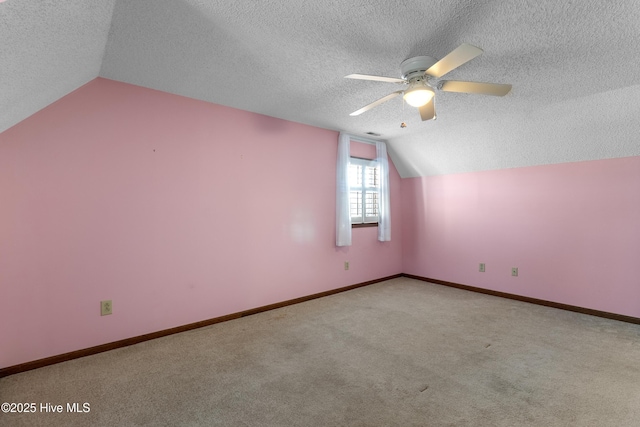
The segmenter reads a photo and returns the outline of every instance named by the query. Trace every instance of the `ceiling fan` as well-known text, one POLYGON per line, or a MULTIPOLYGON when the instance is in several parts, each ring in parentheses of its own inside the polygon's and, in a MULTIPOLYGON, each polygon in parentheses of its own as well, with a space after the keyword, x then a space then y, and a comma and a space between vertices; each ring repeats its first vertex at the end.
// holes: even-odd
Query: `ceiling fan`
POLYGON ((398 78, 358 74, 349 74, 345 78, 396 83, 406 85, 405 89, 396 91, 377 100, 350 114, 352 116, 357 116, 393 98, 402 94, 405 101, 410 105, 418 108, 422 121, 436 119, 435 104, 435 93, 436 89, 447 92, 471 93, 498 96, 503 96, 509 93, 512 86, 508 84, 485 83, 477 82, 445 80, 437 80, 451 71, 480 55, 484 51, 480 48, 464 43, 439 60, 427 56, 419 56, 407 59, 400 64, 402 78, 398 78))

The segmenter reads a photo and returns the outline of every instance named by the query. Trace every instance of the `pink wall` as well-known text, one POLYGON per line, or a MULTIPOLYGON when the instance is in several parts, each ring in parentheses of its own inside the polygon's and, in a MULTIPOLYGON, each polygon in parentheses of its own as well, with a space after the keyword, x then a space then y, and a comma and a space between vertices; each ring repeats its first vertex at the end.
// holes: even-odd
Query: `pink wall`
POLYGON ((403 180, 403 272, 416 275, 636 317, 640 317, 640 157, 614 159, 411 179, 403 180), (486 273, 477 272, 480 261, 486 263, 486 273), (519 267, 519 277, 511 277, 511 267, 519 267))
POLYGON ((335 248, 335 168, 338 133, 98 78, 0 135, 0 368, 370 280, 402 272, 400 177, 392 167, 391 185, 394 240, 383 244, 377 241, 375 228, 355 229, 352 248, 335 248), (114 315, 100 317, 99 300, 113 299, 114 315), (343 261, 350 261, 350 271, 344 271, 343 261))

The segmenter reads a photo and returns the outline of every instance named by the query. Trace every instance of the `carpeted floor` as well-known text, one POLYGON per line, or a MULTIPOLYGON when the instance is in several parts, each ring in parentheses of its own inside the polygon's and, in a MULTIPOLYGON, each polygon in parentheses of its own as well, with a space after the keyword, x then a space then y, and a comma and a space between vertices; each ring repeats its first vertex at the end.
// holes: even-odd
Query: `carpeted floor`
POLYGON ((640 426, 640 326, 434 285, 406 278, 399 278, 335 295, 0 379, 0 402, 37 403, 37 413, 0 414, 0 426, 566 426, 640 426), (67 403, 89 403, 89 413, 66 413, 67 403), (40 413, 40 403, 62 404, 65 413, 40 413))

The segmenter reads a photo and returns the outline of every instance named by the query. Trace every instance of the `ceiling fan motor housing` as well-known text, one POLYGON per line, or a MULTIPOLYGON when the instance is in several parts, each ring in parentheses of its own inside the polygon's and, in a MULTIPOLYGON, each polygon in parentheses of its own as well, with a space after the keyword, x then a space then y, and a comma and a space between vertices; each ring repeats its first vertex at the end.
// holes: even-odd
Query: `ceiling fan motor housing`
POLYGON ((416 56, 418 57, 409 58, 402 62, 400 66, 403 78, 409 81, 417 77, 424 77, 424 72, 428 69, 438 61, 436 59, 428 56, 416 56))

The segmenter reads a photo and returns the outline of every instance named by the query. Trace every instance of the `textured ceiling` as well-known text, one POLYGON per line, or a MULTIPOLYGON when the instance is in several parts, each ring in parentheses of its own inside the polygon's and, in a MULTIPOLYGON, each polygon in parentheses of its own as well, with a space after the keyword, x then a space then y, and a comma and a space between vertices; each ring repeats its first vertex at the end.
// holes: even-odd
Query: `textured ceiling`
POLYGON ((7 0, 0 4, 0 133, 96 77, 100 69, 109 31, 115 0, 7 0))
POLYGON ((527 1, 376 0, 295 2, 282 0, 250 0, 234 2, 219 0, 122 0, 93 0, 38 1, 8 0, 0 5, 0 74, 0 130, 4 130, 96 76, 100 76, 285 119, 361 135, 372 130, 388 141, 393 159, 403 177, 484 170, 614 157, 640 155, 640 48, 640 5, 633 0, 612 2, 539 0, 527 1), (514 84, 512 92, 504 98, 439 92, 436 96, 437 121, 420 122, 417 110, 403 105, 400 97, 354 118, 349 113, 399 88, 395 84, 344 79, 348 73, 362 73, 400 77, 399 64, 406 58, 422 54, 440 58, 465 41, 484 49, 484 54, 448 74, 445 78, 514 84))

